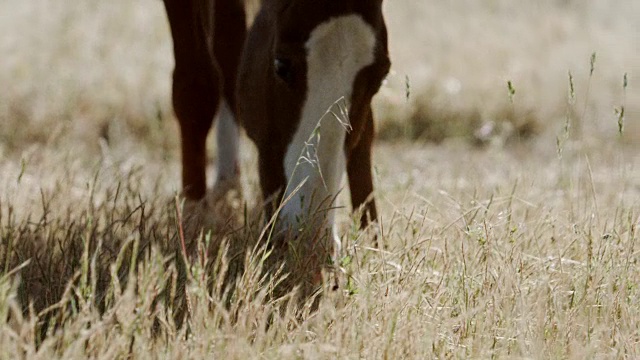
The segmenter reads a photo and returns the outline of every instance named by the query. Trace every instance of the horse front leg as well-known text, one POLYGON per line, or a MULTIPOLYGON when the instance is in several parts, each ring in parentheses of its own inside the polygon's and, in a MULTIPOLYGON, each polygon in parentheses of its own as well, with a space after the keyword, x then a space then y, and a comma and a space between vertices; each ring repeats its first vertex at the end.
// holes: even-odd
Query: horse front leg
POLYGON ((191 1, 164 0, 170 25, 174 48, 175 67, 173 75, 172 100, 175 113, 179 122, 181 141, 183 195, 190 200, 200 200, 206 195, 206 139, 219 105, 222 84, 220 70, 213 56, 214 10, 212 1, 195 2, 191 1))
POLYGON ((214 115, 217 111, 219 94, 217 88, 211 84, 216 81, 210 80, 195 79, 192 75, 177 71, 174 73, 173 100, 174 109, 179 122, 181 141, 182 171, 182 181, 183 195, 190 200, 199 200, 205 197, 206 191, 206 167, 207 163, 206 144, 207 136, 212 124, 214 115))
POLYGON ((377 213, 376 204, 373 195, 373 183, 371 153, 374 134, 374 126, 372 113, 370 107, 367 112, 363 131, 359 138, 357 143, 349 152, 347 156, 347 173, 350 190, 353 212, 362 209, 362 214, 360 220, 360 226, 362 230, 367 227, 371 221, 377 221, 377 213))
POLYGON ((217 126, 218 162, 218 172, 213 191, 214 198, 221 196, 234 189, 241 191, 240 181, 239 152, 240 134, 238 116, 238 109, 236 97, 236 84, 243 46, 247 33, 244 0, 216 0, 214 51, 221 71, 222 81, 222 95, 223 99, 217 126))

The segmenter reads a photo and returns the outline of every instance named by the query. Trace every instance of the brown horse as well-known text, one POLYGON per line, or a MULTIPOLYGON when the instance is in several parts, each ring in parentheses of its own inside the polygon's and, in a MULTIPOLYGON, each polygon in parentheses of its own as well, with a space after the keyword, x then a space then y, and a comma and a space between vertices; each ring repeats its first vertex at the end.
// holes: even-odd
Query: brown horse
POLYGON ((173 100, 181 131, 183 192, 187 199, 198 200, 206 195, 206 137, 215 115, 219 113, 218 139, 219 159, 218 184, 238 178, 238 119, 258 148, 260 185, 265 199, 287 200, 269 207, 272 211, 277 208, 280 225, 298 232, 301 228, 314 229, 324 254, 337 254, 340 244, 335 231, 333 201, 340 189, 340 183, 346 168, 354 210, 364 207, 361 225, 377 217, 375 202, 372 197, 371 148, 374 133, 371 103, 390 67, 387 45, 387 34, 382 11, 382 0, 264 0, 247 38, 245 25, 246 19, 243 0, 164 0, 173 36, 175 61, 173 100))

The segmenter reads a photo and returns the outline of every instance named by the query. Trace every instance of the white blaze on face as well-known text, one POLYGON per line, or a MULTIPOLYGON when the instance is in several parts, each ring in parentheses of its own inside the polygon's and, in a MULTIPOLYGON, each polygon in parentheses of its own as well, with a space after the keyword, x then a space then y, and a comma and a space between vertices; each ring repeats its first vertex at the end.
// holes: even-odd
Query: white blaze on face
MULTIPOLYGON (((286 153, 284 166, 287 179, 287 196, 303 182, 302 186, 284 206, 281 213, 281 218, 286 224, 295 228, 299 219, 323 210, 326 216, 321 218, 324 230, 330 230, 334 243, 325 244, 332 247, 335 255, 339 250, 340 244, 334 225, 334 210, 326 210, 334 206, 332 201, 338 192, 346 166, 345 162, 344 145, 347 129, 345 125, 349 102, 351 98, 355 77, 363 68, 373 63, 376 38, 373 28, 357 14, 333 18, 321 24, 313 30, 306 45, 307 55, 307 97, 302 109, 300 122, 286 153), (343 115, 338 120, 331 112, 343 115)), ((316 226, 321 225, 317 222, 309 225, 316 226)))

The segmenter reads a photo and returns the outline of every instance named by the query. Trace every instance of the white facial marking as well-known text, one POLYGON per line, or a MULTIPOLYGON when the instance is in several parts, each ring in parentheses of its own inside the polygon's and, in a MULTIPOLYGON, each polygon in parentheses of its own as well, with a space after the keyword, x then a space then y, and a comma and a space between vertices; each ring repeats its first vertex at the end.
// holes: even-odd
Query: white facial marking
POLYGON ((296 226, 300 215, 304 216, 324 210, 326 215, 319 223, 311 224, 315 227, 321 225, 324 230, 328 231, 334 243, 327 243, 333 250, 334 257, 339 251, 340 243, 334 224, 334 210, 326 210, 335 206, 333 201, 339 190, 345 169, 346 163, 344 145, 348 124, 349 102, 351 98, 355 77, 363 68, 373 63, 376 38, 373 28, 364 21, 361 16, 353 14, 330 19, 314 29, 306 45, 307 55, 307 97, 302 109, 300 122, 286 153, 284 161, 285 173, 287 177, 287 196, 304 181, 303 185, 283 207, 280 217, 290 226, 296 226), (332 114, 339 114, 338 119, 332 114))
POLYGON ((233 180, 238 176, 239 156, 239 130, 233 114, 225 100, 220 107, 216 133, 218 149, 218 168, 217 183, 225 181, 233 180))

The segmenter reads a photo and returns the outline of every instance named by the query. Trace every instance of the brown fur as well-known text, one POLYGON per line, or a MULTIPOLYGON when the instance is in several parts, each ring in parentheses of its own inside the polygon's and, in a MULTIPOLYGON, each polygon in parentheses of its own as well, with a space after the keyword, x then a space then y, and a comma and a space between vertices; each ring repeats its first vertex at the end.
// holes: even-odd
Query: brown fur
POLYGON ((221 99, 227 101, 233 113, 236 113, 235 86, 236 76, 243 44, 246 33, 246 18, 243 0, 163 0, 169 20, 174 46, 175 68, 173 76, 173 100, 174 110, 178 119, 181 133, 182 171, 183 192, 187 199, 196 200, 202 199, 206 192, 206 140, 221 99))
POLYGON ((227 100, 233 113, 238 115, 248 135, 256 144, 259 154, 259 174, 263 197, 268 198, 284 189, 286 179, 283 161, 287 147, 297 127, 302 105, 306 96, 306 60, 303 46, 313 28, 332 17, 356 12, 377 31, 377 46, 374 63, 361 71, 355 81, 349 116, 353 130, 348 133, 345 144, 348 177, 354 210, 364 205, 366 211, 362 218, 362 226, 366 226, 368 218, 377 218, 375 202, 372 198, 371 149, 374 131, 371 102, 390 66, 388 55, 386 29, 381 9, 383 0, 265 0, 249 34, 240 66, 242 47, 246 34, 245 24, 246 20, 243 0, 164 0, 172 32, 176 64, 173 81, 173 105, 180 124, 183 168, 182 172, 183 192, 188 199, 201 200, 206 192, 206 139, 221 99, 227 100), (285 83, 275 75, 274 61, 277 57, 287 59, 295 70, 289 83, 285 83), (238 74, 238 88, 236 101, 236 78, 238 74))
POLYGON ((362 70, 356 78, 349 116, 353 130, 348 134, 345 145, 347 160, 347 171, 352 197, 353 208, 366 207, 361 226, 366 226, 368 217, 375 219, 377 215, 375 203, 371 196, 373 189, 371 169, 371 146, 374 132, 371 108, 371 99, 376 93, 390 66, 388 55, 386 29, 382 15, 380 0, 296 1, 266 0, 254 23, 248 37, 242 60, 238 82, 238 94, 240 118, 248 135, 256 144, 259 154, 260 181, 264 197, 268 197, 284 189, 286 179, 283 162, 287 146, 296 130, 306 93, 306 55, 303 47, 311 32, 316 26, 332 17, 356 12, 377 30, 378 44, 375 63, 362 70), (291 81, 285 83, 275 75, 274 58, 285 58, 291 61, 294 71, 291 81))

